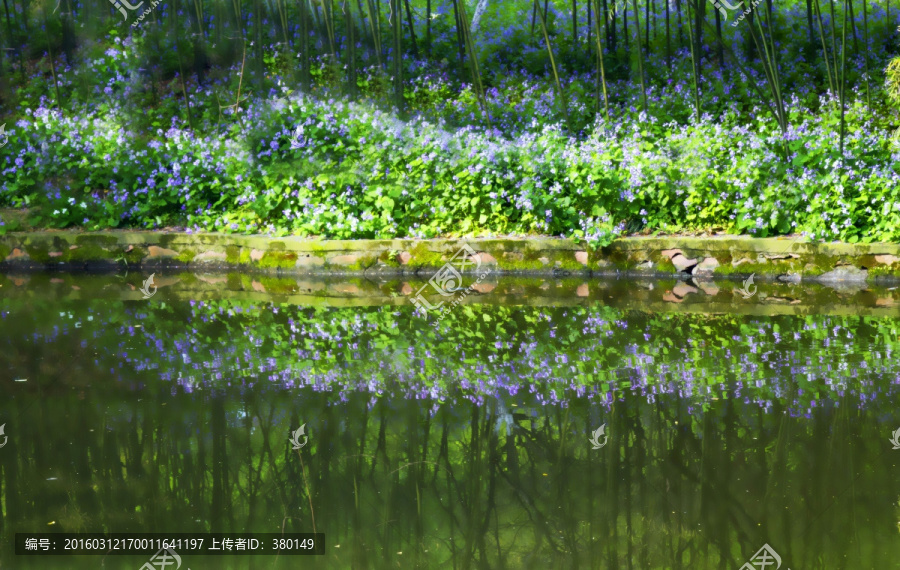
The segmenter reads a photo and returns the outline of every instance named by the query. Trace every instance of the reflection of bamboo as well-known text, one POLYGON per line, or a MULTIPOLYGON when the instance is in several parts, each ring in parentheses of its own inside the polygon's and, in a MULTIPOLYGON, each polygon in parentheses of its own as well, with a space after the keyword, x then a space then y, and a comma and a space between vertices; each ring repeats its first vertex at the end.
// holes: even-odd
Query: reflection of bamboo
POLYGON ((539 528, 544 534, 543 538, 546 540, 555 553, 560 554, 564 552, 558 543, 554 535, 558 534, 548 523, 547 517, 538 509, 532 497, 524 490, 520 484, 512 480, 504 471, 498 472, 509 485, 522 506, 525 510, 530 518, 539 528))
POLYGON ((384 408, 380 407, 379 431, 370 471, 369 478, 373 477, 376 466, 379 451, 380 450, 385 461, 388 461, 385 449, 386 442, 385 435, 385 431, 386 429, 384 408))
POLYGON ((463 496, 462 505, 465 510, 467 521, 464 534, 465 539, 463 551, 464 556, 461 568, 469 568, 471 561, 474 557, 474 543, 476 532, 474 521, 478 518, 480 502, 474 499, 477 494, 476 485, 481 472, 481 461, 479 429, 478 430, 479 407, 473 404, 470 422, 470 440, 467 465, 465 476, 465 492, 463 496))
POLYGON ((311 520, 314 534, 317 532, 316 527, 313 504, 312 503, 308 480, 302 455, 301 450, 297 450, 297 454, 300 459, 302 472, 307 496, 309 504, 311 520))
MULTIPOLYGON (((607 538, 607 568, 618 568, 618 514, 619 498, 617 486, 618 480, 618 465, 620 455, 618 437, 607 446, 607 471, 606 476, 607 482, 605 502, 609 507, 609 513, 604 519, 604 531, 603 536, 607 538)), ((616 406, 614 401, 609 411, 609 423, 612 433, 620 433, 621 427, 617 420, 616 406)))
POLYGON ((227 477, 225 451, 225 432, 226 423, 224 405, 222 397, 213 397, 211 404, 211 426, 213 447, 212 452, 212 479, 213 485, 212 492, 210 518, 215 521, 224 521, 224 514, 227 508, 225 500, 226 494, 225 490, 227 477))
POLYGON ((363 537, 363 526, 361 518, 360 499, 360 491, 359 486, 363 475, 362 470, 364 459, 369 412, 368 407, 364 406, 362 412, 362 419, 358 445, 352 466, 352 471, 354 495, 354 507, 351 519, 352 541, 351 559, 353 568, 366 568, 365 541, 363 537))

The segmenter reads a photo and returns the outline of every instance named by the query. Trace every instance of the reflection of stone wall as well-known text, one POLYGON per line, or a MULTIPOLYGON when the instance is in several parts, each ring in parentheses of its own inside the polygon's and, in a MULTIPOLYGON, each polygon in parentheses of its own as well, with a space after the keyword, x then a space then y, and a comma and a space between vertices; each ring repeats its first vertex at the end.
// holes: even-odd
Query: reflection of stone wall
MULTIPOLYGON (((726 313, 761 316, 814 314, 895 317, 900 316, 900 289, 887 283, 870 285, 863 282, 800 283, 781 281, 760 282, 755 294, 748 299, 739 293, 743 283, 737 279, 714 280, 694 276, 687 279, 670 276, 663 278, 593 279, 583 276, 552 277, 490 276, 478 284, 474 275, 464 278, 463 287, 471 287, 471 294, 460 298, 461 305, 524 305, 540 307, 584 306, 597 303, 620 309, 684 313, 726 313)), ((123 278, 123 274, 42 273, 13 270, 0 274, 0 293, 5 298, 53 299, 83 302, 97 298, 153 302, 157 301, 227 299, 238 302, 272 302, 306 306, 340 307, 401 306, 410 304, 412 295, 426 283, 429 276, 393 276, 267 275, 244 271, 166 270, 155 272, 154 285, 160 293, 146 301, 140 289, 149 272, 131 272, 123 278)), ((437 292, 426 296, 435 303, 443 299, 437 292)))
MULTIPOLYGON (((242 269, 283 274, 378 275, 408 275, 439 269, 459 251, 463 240, 318 240, 253 236, 122 231, 89 233, 48 231, 44 232, 12 232, 0 237, 0 268, 130 268, 242 269)), ((536 275, 632 275, 707 278, 717 276, 745 277, 754 274, 763 280, 797 281, 803 278, 826 282, 862 282, 877 276, 900 278, 900 244, 878 244, 806 243, 796 239, 732 237, 639 237, 619 239, 607 248, 592 251, 572 240, 553 238, 499 239, 495 238, 465 240, 477 253, 472 260, 480 262, 478 273, 536 275)))

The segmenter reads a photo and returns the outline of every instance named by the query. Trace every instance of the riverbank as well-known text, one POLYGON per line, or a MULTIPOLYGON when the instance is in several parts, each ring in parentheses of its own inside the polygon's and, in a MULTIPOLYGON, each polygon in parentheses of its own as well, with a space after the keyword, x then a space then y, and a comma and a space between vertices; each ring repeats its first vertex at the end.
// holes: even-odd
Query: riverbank
POLYGON ((611 275, 670 278, 728 278, 790 281, 857 282, 900 280, 900 244, 809 243, 803 238, 755 238, 744 236, 676 237, 628 237, 618 239, 605 248, 593 249, 576 240, 548 237, 455 239, 331 240, 208 233, 141 231, 29 231, 8 233, 0 237, 0 271, 21 270, 141 270, 164 269, 256 272, 275 275, 429 276, 452 260, 459 273, 535 276, 606 276, 611 275))

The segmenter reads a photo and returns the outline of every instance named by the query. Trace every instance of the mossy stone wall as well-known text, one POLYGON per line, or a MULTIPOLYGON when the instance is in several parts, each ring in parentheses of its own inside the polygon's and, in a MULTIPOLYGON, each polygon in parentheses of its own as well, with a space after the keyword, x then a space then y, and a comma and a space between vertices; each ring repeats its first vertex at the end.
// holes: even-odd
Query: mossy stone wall
POLYGON ((12 232, 0 237, 0 269, 19 268, 46 269, 146 268, 213 269, 250 271, 282 275, 405 275, 437 271, 467 243, 476 253, 469 265, 469 272, 528 275, 629 275, 700 278, 757 276, 761 279, 836 281, 859 281, 900 278, 900 244, 807 243, 796 239, 733 237, 639 237, 619 239, 609 246, 595 251, 576 241, 556 238, 517 238, 410 240, 318 240, 278 237, 126 231, 96 232, 44 231, 40 232, 12 232))

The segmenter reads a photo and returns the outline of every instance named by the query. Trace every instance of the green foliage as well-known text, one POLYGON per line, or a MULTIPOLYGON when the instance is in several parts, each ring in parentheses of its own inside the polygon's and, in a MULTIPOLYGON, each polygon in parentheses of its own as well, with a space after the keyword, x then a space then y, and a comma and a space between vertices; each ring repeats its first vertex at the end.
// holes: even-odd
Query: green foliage
POLYGON ((886 77, 885 84, 887 94, 890 99, 895 105, 900 106, 900 57, 891 60, 886 68, 885 73, 886 77))

